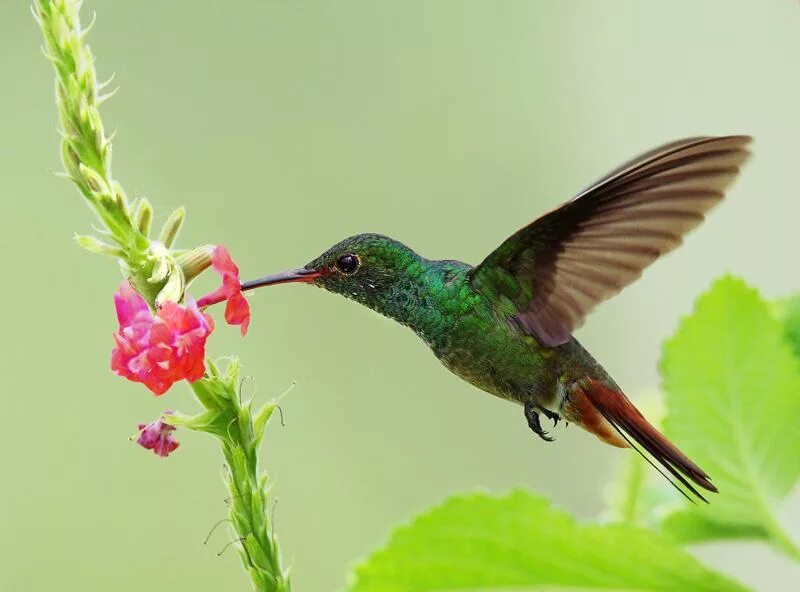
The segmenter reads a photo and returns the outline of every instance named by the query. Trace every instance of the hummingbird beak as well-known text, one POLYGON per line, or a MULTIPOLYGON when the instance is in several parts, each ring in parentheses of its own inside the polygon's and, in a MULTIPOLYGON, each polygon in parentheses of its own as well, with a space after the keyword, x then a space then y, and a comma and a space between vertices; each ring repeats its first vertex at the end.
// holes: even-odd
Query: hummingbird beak
POLYGON ((301 268, 283 272, 263 277, 258 279, 241 283, 242 292, 260 287, 286 283, 310 283, 322 275, 322 272, 313 269, 301 268))

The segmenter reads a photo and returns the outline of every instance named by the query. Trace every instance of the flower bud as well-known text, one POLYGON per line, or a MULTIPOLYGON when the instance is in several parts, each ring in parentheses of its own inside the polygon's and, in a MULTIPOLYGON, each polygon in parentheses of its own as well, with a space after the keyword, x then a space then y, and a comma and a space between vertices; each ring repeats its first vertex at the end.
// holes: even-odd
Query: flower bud
POLYGON ((214 245, 205 245, 191 250, 180 253, 175 258, 175 262, 182 270, 187 285, 211 265, 214 249, 214 245))
POLYGON ((177 266, 170 266, 167 280, 164 286, 156 297, 155 302, 156 308, 161 307, 166 301, 179 302, 183 297, 185 286, 185 281, 182 270, 177 266))
POLYGON ((75 238, 76 242, 82 247, 90 252, 97 254, 101 254, 111 256, 117 258, 125 258, 125 252, 120 248, 101 241, 94 236, 82 235, 76 235, 75 238))
POLYGON ((151 274, 147 281, 151 284, 156 284, 164 281, 168 275, 172 264, 169 251, 164 245, 158 242, 151 242, 147 255, 147 259, 153 263, 151 274))
POLYGON ((172 212, 164 224, 159 236, 159 241, 164 244, 167 248, 171 247, 180 229, 185 218, 185 209, 181 207, 172 212))
POLYGON ((81 163, 78 167, 79 172, 89 187, 92 191, 103 196, 108 196, 110 193, 110 189, 105 181, 97 172, 81 163))
POLYGON ((155 260, 152 272, 148 280, 149 283, 154 284, 158 284, 166 279, 170 270, 170 261, 165 257, 160 257, 155 260))
POLYGON ((145 237, 148 237, 151 229, 153 216, 153 208, 149 201, 144 197, 140 199, 135 211, 133 219, 134 224, 145 237))
POLYGON ((62 162, 65 169, 71 178, 77 181, 81 178, 79 169, 80 161, 79 157, 75 152, 70 142, 66 141, 62 141, 62 148, 61 152, 62 162))
MULTIPOLYGON (((112 186, 114 197, 117 205, 124 214, 126 216, 130 217, 129 205, 127 197, 123 189, 119 183, 112 180, 112 186)), ((109 142, 107 147, 110 156, 111 145, 109 142)))

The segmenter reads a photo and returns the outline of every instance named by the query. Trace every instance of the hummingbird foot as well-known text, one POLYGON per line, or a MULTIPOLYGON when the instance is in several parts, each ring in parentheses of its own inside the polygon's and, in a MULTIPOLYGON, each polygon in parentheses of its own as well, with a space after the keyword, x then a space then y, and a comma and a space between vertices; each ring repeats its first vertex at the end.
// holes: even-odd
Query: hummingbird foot
MULTIPOLYGON (((555 441, 553 437, 549 436, 548 432, 542 428, 539 415, 540 410, 547 415, 548 418, 552 419, 551 412, 541 409, 536 405, 530 402, 526 401, 524 405, 524 411, 526 419, 531 430, 543 440, 549 442, 555 441)), ((554 424, 558 422, 555 419, 554 424)))
POLYGON ((557 423, 561 420, 561 416, 557 413, 541 407, 540 411, 549 419, 553 422, 553 426, 554 428, 559 424, 557 423))

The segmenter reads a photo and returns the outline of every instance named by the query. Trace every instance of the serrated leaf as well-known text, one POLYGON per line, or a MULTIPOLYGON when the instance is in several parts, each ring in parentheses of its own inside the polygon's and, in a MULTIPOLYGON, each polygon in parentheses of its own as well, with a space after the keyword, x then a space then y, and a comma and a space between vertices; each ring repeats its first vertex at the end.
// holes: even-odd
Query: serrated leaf
POLYGON ((499 498, 481 494, 457 496, 415 519, 411 524, 396 531, 387 545, 356 568, 349 592, 401 592, 456 591, 485 592, 504 590, 678 590, 709 591, 744 590, 740 585, 706 568, 685 552, 654 532, 624 525, 579 525, 567 514, 554 508, 544 499, 521 490, 499 498))
POLYGON ((726 277, 715 282, 710 291, 699 298, 692 315, 683 320, 675 336, 665 344, 661 367, 667 410, 664 426, 666 434, 709 474, 721 492, 712 497, 708 506, 694 507, 665 522, 665 528, 678 538, 690 532, 692 540, 698 540, 704 531, 708 538, 726 538, 746 532, 754 534, 769 532, 773 541, 784 537, 774 518, 773 504, 784 497, 794 486, 800 472, 800 373, 797 362, 784 339, 782 325, 770 314, 770 308, 757 292, 738 279, 726 277))

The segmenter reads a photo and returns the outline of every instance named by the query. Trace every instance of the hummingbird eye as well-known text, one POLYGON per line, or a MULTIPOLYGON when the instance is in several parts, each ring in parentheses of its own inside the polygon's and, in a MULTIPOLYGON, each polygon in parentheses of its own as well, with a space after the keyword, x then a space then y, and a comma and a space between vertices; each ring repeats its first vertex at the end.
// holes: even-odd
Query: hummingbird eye
POLYGON ((336 268, 342 273, 347 275, 355 273, 361 263, 357 255, 351 254, 347 254, 340 257, 336 262, 336 268))

